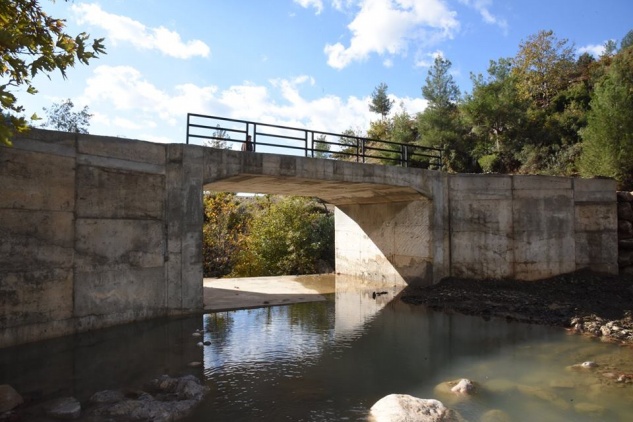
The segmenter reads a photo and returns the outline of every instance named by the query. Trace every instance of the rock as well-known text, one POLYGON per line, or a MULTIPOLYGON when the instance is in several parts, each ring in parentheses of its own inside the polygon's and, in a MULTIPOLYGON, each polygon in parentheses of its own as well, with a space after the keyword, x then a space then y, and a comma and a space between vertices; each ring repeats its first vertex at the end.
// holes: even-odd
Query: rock
POLYGON ((46 414, 51 417, 58 419, 76 419, 80 416, 81 412, 81 405, 79 401, 73 397, 64 397, 52 401, 46 404, 45 407, 46 414))
POLYGON ((96 404, 111 403, 115 403, 124 400, 125 398, 124 394, 120 391, 110 390, 104 390, 95 393, 92 395, 89 401, 96 404))
POLYGON ((0 385, 0 413, 3 413, 13 409, 24 402, 23 397, 11 386, 7 384, 2 384, 4 385, 0 385))
POLYGON ((205 341, 204 340, 203 345, 208 346, 212 344, 211 341, 207 341, 209 340, 205 341))
POLYGON ((191 362, 187 365, 190 367, 198 367, 202 366, 202 362, 201 362, 193 361, 195 362, 191 362))
POLYGON ((599 366, 596 362, 592 361, 586 361, 584 362, 579 364, 575 364, 568 367, 568 368, 576 370, 581 369, 593 369, 598 367, 599 366))
POLYGON ((477 384, 467 379, 459 379, 461 380, 456 380, 444 382, 437 385, 434 390, 435 394, 442 396, 442 398, 452 402, 456 399, 460 400, 475 393, 477 389, 477 384))
POLYGON ((191 334, 193 335, 191 336, 196 337, 200 337, 202 334, 199 332, 195 332, 191 334))
POLYGON ((203 385, 196 377, 191 375, 178 378, 173 378, 165 375, 151 381, 147 387, 153 394, 143 391, 132 391, 125 393, 121 392, 105 391, 96 393, 90 402, 97 405, 88 411, 89 416, 96 420, 138 420, 158 422, 174 421, 186 417, 208 392, 209 388, 203 385))
POLYGON ((375 422, 442 422, 463 421, 460 415, 456 412, 445 407, 442 402, 432 399, 424 399, 402 394, 392 394, 382 398, 371 407, 370 412, 371 419, 375 422))
POLYGON ((497 409, 493 409, 488 411, 483 414, 480 420, 482 422, 511 422, 512 420, 510 416, 505 412, 501 410, 497 409))
POLYGON ((474 393, 475 391, 475 384, 469 380, 467 379, 461 379, 458 383, 451 388, 451 392, 458 394, 467 394, 469 395, 474 393))
POLYGON ((184 376, 180 378, 174 378, 164 375, 148 383, 148 388, 155 393, 166 393, 175 394, 179 400, 194 400, 199 401, 208 393, 209 388, 203 385, 195 376, 191 375, 184 376))

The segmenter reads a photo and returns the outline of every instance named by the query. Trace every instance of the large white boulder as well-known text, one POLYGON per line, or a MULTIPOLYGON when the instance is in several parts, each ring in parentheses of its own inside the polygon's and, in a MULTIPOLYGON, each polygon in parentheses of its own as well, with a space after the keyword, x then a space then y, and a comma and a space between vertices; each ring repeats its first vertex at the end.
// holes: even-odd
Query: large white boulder
POLYGON ((370 414, 370 420, 377 422, 450 422, 463 420, 456 411, 446 408, 439 400, 417 398, 409 395, 399 394, 392 394, 382 398, 371 407, 370 414))

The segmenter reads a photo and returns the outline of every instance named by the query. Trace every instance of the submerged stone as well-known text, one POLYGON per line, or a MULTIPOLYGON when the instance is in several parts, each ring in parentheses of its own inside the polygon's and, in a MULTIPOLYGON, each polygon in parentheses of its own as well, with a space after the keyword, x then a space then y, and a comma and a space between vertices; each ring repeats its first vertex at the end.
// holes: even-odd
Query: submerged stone
POLYGON ((2 413, 13 409, 19 405, 23 403, 23 398, 12 386, 7 384, 2 384, 4 385, 0 385, 0 413, 2 413))
POLYGON ((79 401, 73 397, 65 397, 63 398, 57 399, 47 404, 46 409, 46 414, 51 417, 58 419, 75 419, 79 417, 81 413, 81 405, 79 401))

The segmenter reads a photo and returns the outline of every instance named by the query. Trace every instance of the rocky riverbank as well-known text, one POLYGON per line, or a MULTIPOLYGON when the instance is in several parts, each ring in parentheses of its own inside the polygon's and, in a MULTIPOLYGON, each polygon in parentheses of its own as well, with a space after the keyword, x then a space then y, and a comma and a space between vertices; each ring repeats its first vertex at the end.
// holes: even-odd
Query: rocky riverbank
POLYGON ((423 288, 407 288, 399 297, 406 303, 427 306, 432 309, 447 312, 454 312, 486 318, 499 317, 512 321, 565 327, 571 331, 609 341, 633 345, 633 275, 610 276, 597 274, 585 270, 537 281, 499 280, 479 280, 448 278, 435 285, 423 288))

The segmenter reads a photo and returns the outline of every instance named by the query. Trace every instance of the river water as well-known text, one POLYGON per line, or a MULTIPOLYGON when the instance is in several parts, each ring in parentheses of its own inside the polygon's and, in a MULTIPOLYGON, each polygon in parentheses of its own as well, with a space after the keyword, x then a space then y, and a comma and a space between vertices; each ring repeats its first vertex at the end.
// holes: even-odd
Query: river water
POLYGON ((504 413, 507 421, 633 421, 633 385, 618 382, 608 374, 633 373, 633 350, 572 335, 556 328, 432 312, 422 307, 408 305, 395 298, 396 290, 374 298, 372 290, 345 290, 329 296, 328 301, 209 314, 191 318, 141 323, 17 347, 0 350, 0 384, 9 383, 33 402, 70 395, 85 403, 94 392, 106 389, 137 389, 154 377, 164 374, 172 375, 195 374, 212 390, 186 421, 366 421, 369 408, 381 397, 396 392, 423 398, 437 398, 456 410, 468 421, 480 421, 504 413), (435 389, 439 383, 467 377, 479 384, 479 393, 471 397, 461 397, 435 389), (571 366, 590 360, 600 365, 592 369, 576 369, 571 366), (202 361, 202 367, 188 367, 189 362, 202 361), (191 335, 198 329, 204 330, 202 338, 191 335), (200 347, 198 341, 209 341, 211 345, 200 347))

